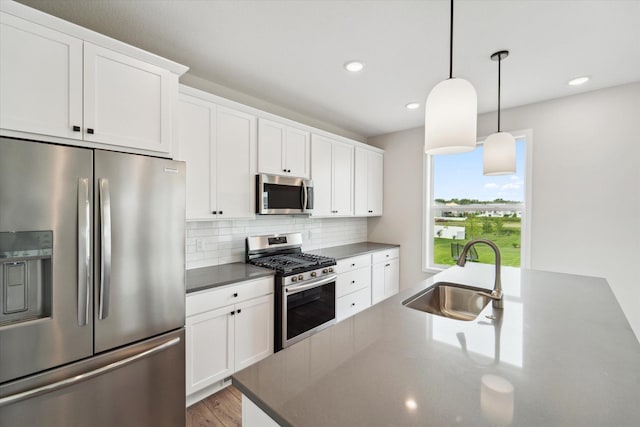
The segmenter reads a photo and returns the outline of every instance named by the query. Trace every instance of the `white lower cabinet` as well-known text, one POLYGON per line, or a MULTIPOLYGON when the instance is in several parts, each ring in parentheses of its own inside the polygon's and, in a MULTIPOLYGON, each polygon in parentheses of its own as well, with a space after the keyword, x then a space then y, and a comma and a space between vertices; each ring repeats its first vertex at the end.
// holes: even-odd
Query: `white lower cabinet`
POLYGON ((186 295, 186 384, 187 406, 214 392, 221 387, 225 378, 273 353, 274 282, 272 277, 243 282, 186 295))
POLYGON ((399 292, 399 249, 395 248, 384 251, 381 251, 373 254, 373 262, 371 270, 371 282, 372 286, 371 293, 372 304, 375 304, 399 292))
POLYGON ((363 255, 355 257, 339 260, 336 267, 338 274, 336 282, 336 321, 341 321, 371 306, 371 255, 363 255))

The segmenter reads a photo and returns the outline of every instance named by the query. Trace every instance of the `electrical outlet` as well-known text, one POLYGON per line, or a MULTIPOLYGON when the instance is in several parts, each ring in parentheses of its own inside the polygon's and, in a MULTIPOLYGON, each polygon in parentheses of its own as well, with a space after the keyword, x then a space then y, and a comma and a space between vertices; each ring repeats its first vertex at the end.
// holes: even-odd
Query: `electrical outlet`
POLYGON ((197 252, 201 252, 205 250, 204 245, 205 247, 203 239, 196 239, 196 250, 197 252))

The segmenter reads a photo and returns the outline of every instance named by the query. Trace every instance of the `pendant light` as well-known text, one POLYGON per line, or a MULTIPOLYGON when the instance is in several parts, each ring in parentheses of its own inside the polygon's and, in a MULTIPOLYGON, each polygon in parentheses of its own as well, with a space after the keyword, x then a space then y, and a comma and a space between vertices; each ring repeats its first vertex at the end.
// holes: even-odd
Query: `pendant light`
POLYGON ((477 120, 477 97, 474 87, 466 80, 453 77, 453 33, 454 1, 450 0, 450 47, 449 78, 437 84, 428 95, 425 106, 425 154, 448 154, 459 153, 473 150, 476 146, 477 120))
POLYGON ((504 50, 495 53, 491 55, 491 60, 498 61, 498 131, 487 138, 484 143, 483 154, 483 171, 484 175, 488 176, 512 174, 516 173, 516 146, 514 137, 509 132, 500 132, 500 117, 501 73, 501 60, 505 58, 509 55, 509 51, 504 50))

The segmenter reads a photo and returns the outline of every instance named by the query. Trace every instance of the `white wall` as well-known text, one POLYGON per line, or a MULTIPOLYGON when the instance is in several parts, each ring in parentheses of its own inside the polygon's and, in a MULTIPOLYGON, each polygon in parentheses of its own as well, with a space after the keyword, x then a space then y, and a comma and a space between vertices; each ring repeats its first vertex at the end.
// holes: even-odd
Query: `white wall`
POLYGON ((314 249, 367 241, 367 218, 337 218, 315 219, 306 217, 288 216, 260 216, 253 220, 231 220, 192 222, 187 222, 186 257, 187 269, 196 268, 234 262, 244 262, 245 252, 245 238, 249 236, 293 232, 301 232, 303 239, 303 250, 308 251, 314 249), (199 240, 201 249, 196 246, 199 240))
MULTIPOLYGON (((636 335, 640 338, 640 284, 637 265, 640 259, 640 82, 506 110, 502 112, 502 130, 533 129, 533 183, 532 206, 528 207, 532 225, 531 250, 531 267, 537 269, 605 277, 611 286, 636 335), (609 233, 611 225, 628 227, 624 236, 609 233)), ((369 220, 369 240, 390 240, 403 245, 403 254, 410 259, 400 265, 404 286, 410 286, 420 276, 422 201, 422 162, 423 128, 368 139, 368 143, 385 149, 385 216, 378 220, 369 220), (410 188, 403 195, 395 194, 400 188, 410 188), (400 184, 414 181, 415 189, 400 184)), ((496 129, 496 114, 491 113, 478 116, 478 135, 488 135, 496 129)))
POLYGON ((367 139, 368 143, 385 150, 383 174, 384 178, 383 191, 383 217, 369 218, 368 231, 368 240, 376 242, 401 244, 400 263, 400 282, 402 288, 410 287, 431 275, 422 272, 422 210, 423 150, 424 132, 423 127, 367 139))

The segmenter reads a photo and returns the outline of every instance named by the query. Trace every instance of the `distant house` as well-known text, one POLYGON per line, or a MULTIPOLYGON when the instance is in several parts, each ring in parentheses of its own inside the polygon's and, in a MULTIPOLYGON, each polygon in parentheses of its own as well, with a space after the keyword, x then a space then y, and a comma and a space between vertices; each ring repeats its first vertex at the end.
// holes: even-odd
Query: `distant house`
POLYGON ((466 232, 465 227, 455 226, 450 226, 434 225, 434 235, 438 238, 442 238, 460 240, 465 240, 466 232))

